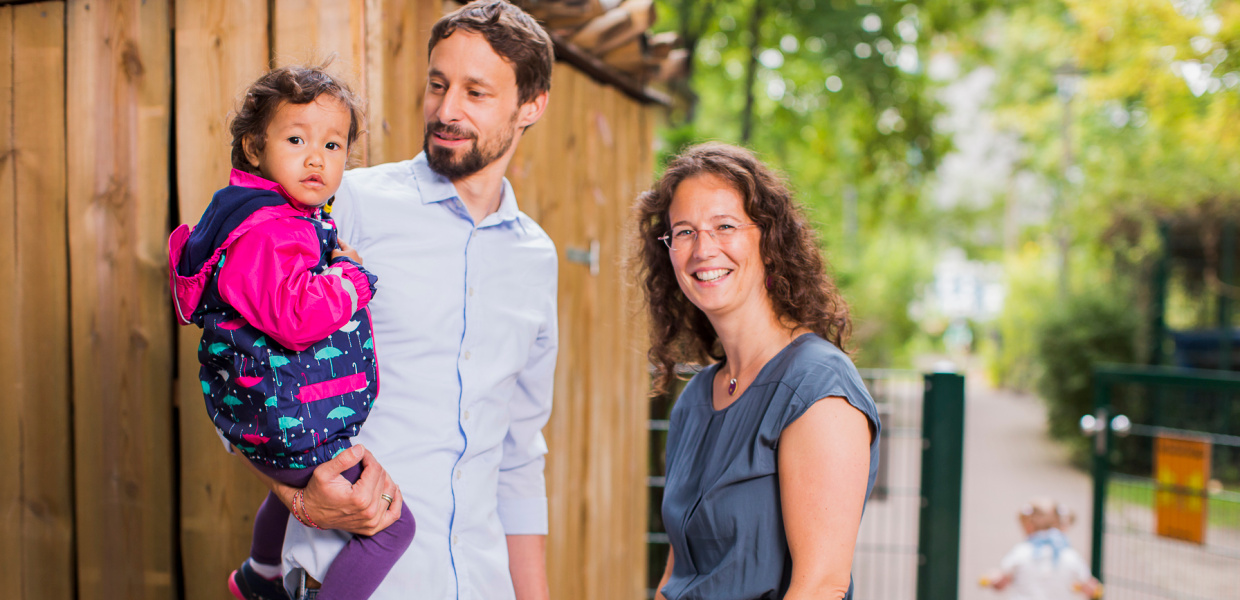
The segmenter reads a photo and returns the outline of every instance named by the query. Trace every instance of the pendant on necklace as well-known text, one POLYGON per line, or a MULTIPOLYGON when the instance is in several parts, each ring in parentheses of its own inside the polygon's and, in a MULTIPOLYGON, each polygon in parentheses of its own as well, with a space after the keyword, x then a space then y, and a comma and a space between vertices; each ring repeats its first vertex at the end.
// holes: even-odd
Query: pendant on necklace
POLYGON ((737 379, 731 378, 728 387, 728 392, 731 396, 735 391, 737 383, 737 379))

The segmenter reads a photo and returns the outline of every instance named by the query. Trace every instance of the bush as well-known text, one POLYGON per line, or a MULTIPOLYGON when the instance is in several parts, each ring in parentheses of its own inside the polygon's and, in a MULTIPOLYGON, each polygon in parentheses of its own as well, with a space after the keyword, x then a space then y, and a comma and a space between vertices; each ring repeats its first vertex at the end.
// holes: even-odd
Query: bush
POLYGON ((1037 356, 1043 370, 1037 382, 1039 391, 1048 404, 1049 429, 1052 436, 1059 439, 1081 439, 1077 423, 1082 415, 1093 412, 1092 372, 1095 365, 1106 363, 1132 363, 1137 355, 1134 336, 1140 318, 1126 301, 1130 295, 1103 285, 1095 287, 1096 291, 1071 297, 1043 318, 1037 327, 1037 356))

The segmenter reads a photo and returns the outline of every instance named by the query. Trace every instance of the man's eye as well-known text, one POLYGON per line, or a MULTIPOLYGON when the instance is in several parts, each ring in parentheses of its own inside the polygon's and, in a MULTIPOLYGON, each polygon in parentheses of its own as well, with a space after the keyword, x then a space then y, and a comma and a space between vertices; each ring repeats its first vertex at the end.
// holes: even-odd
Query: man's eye
POLYGON ((435 82, 430 82, 429 85, 430 89, 434 91, 440 91, 445 87, 441 83, 435 82))

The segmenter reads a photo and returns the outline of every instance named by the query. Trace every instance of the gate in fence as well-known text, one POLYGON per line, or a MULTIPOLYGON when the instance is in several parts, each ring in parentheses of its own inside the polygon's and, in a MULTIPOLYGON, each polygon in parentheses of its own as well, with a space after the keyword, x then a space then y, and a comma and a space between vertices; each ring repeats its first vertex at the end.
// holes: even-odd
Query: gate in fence
POLYGON ((1186 600, 1235 600, 1240 583, 1240 373, 1162 367, 1100 367, 1094 372, 1095 412, 1082 418, 1082 430, 1093 436, 1094 516, 1092 570, 1105 584, 1107 600, 1179 599, 1186 600))

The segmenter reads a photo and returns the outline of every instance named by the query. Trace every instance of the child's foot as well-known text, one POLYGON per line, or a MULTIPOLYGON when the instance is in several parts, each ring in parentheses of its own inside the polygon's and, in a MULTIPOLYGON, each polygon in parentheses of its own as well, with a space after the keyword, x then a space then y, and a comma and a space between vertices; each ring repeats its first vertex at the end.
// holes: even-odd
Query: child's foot
POLYGON ((231 593, 240 600, 290 600, 280 578, 272 579, 267 579, 258 574, 252 567, 248 558, 239 569, 233 571, 229 577, 228 586, 231 593))

